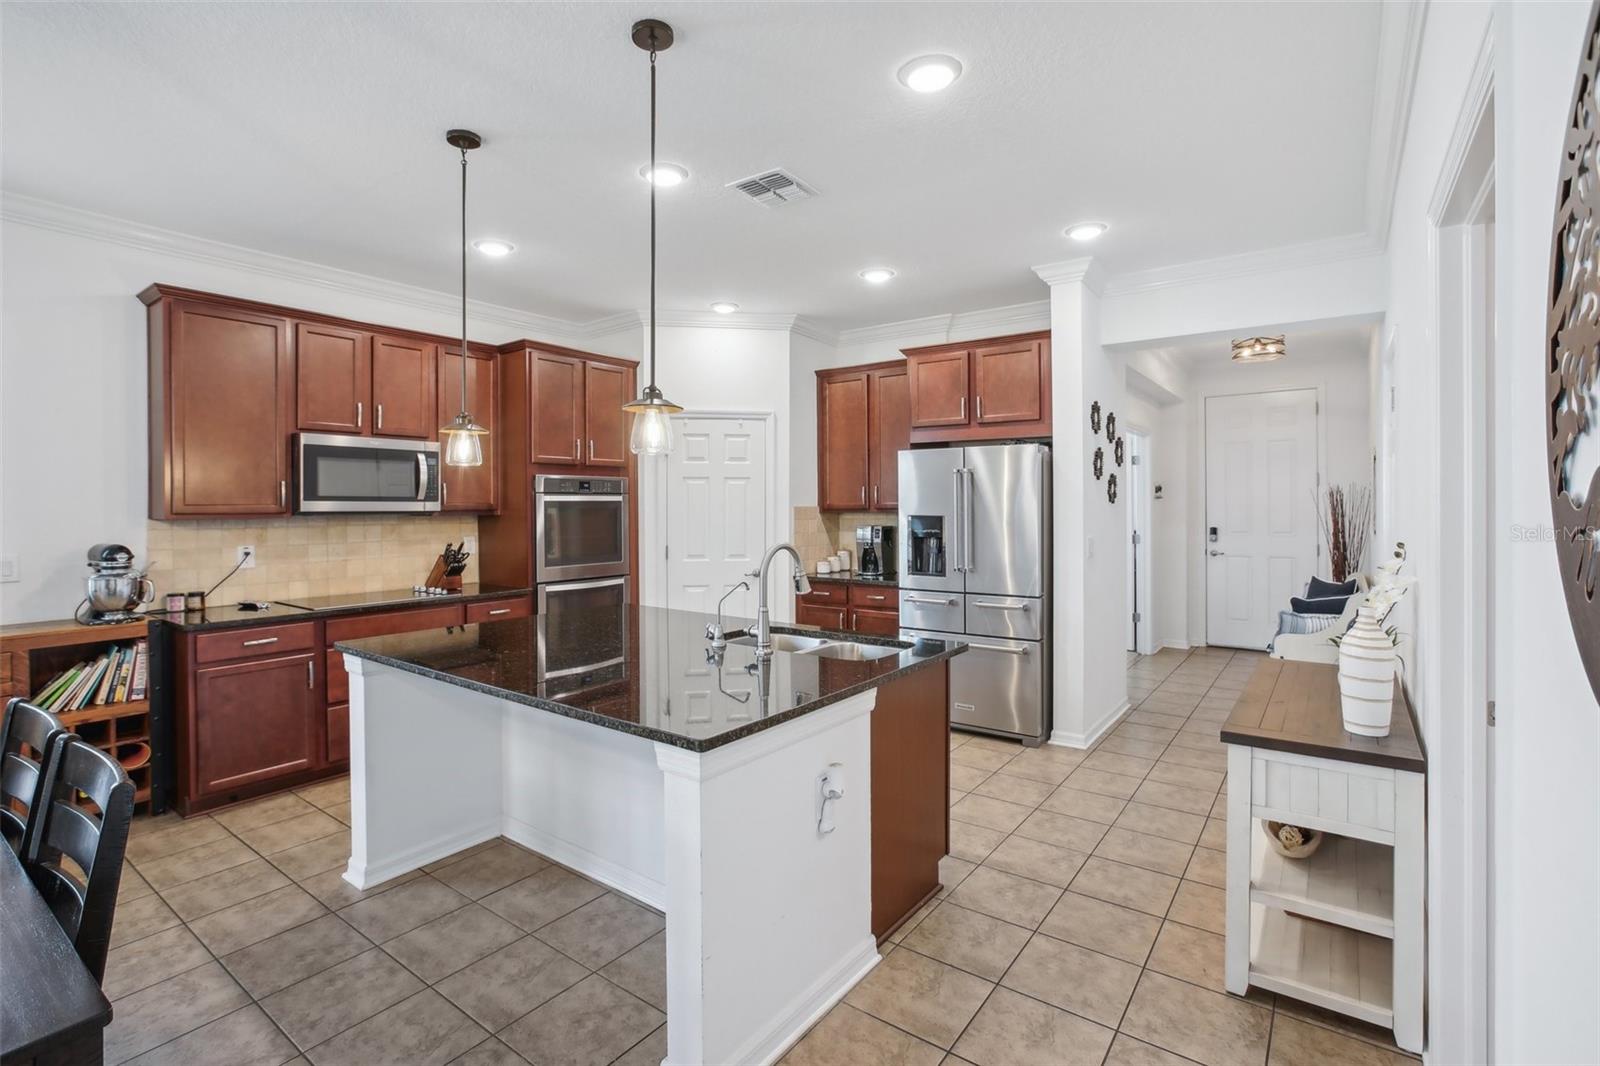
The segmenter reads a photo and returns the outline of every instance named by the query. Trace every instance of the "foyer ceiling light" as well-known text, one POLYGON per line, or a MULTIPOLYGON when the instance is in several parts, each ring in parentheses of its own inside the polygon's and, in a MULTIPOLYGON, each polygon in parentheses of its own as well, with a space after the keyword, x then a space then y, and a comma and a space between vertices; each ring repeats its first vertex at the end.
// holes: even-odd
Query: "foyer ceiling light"
POLYGON ((1092 241, 1104 234, 1109 229, 1108 225, 1102 222, 1082 222, 1069 227, 1065 231, 1065 235, 1072 240, 1080 242, 1087 242, 1092 241))
POLYGON ((488 433, 487 429, 476 423, 468 411, 467 268, 467 152, 482 146, 482 137, 468 130, 455 129, 447 132, 447 142, 460 151, 461 171, 461 373, 460 412, 440 430, 445 465, 457 467, 477 467, 483 464, 483 439, 488 433))
POLYGON ((658 52, 668 49, 673 42, 673 30, 664 21, 644 18, 633 25, 630 36, 637 47, 648 51, 650 63, 650 161, 643 174, 657 176, 650 183, 650 283, 649 306, 649 382, 638 399, 622 407, 634 416, 630 436, 630 450, 635 454, 656 455, 670 452, 672 447, 671 415, 682 411, 681 407, 666 400, 655 382, 656 354, 656 190, 663 185, 661 170, 656 163, 656 61, 658 52))
POLYGON ((896 272, 892 269, 884 267, 875 267, 862 270, 858 275, 861 279, 871 284, 878 285, 884 284, 896 276, 896 272))
POLYGON ((1255 337, 1232 340, 1232 362, 1242 364, 1268 362, 1280 359, 1286 354, 1285 335, 1281 335, 1274 337, 1255 337))
POLYGON ((938 92, 950 86, 962 74, 962 66, 959 61, 949 55, 928 55, 911 60, 899 69, 898 78, 906 86, 916 92, 926 94, 938 92))
POLYGON ((739 304, 727 301, 719 301, 711 303, 710 308, 713 312, 720 314, 730 314, 736 312, 739 308, 739 304))
POLYGON ((483 238, 473 242, 473 248, 485 256, 492 258, 500 258, 510 255, 515 249, 515 245, 508 241, 495 238, 483 238))
POLYGON ((654 185, 663 188, 670 188, 683 183, 688 177, 687 169, 677 164, 652 162, 640 168, 639 174, 642 179, 649 181, 654 185))

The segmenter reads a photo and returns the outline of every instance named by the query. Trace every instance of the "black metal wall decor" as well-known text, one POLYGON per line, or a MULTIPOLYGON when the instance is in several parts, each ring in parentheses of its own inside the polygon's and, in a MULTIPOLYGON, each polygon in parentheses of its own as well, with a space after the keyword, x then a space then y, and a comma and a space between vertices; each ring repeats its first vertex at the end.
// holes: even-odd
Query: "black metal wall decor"
POLYGON ((1118 478, 1115 472, 1108 475, 1107 482, 1107 493, 1109 502, 1114 504, 1117 500, 1118 478))
POLYGON ((1124 466, 1125 462, 1125 438, 1118 436, 1115 441, 1114 450, 1115 463, 1120 468, 1124 466))
POLYGON ((1099 401, 1095 401, 1091 403, 1090 416, 1090 426, 1093 433, 1098 435, 1101 429, 1101 420, 1102 410, 1099 401))
POLYGON ((1548 332, 1545 356, 1548 463, 1553 521, 1560 576, 1576 641, 1595 697, 1600 700, 1600 536, 1600 470, 1573 469, 1581 438, 1600 434, 1600 414, 1595 401, 1600 375, 1600 250, 1597 246, 1596 182, 1600 169, 1600 110, 1596 103, 1600 66, 1600 0, 1595 0, 1590 9, 1587 31, 1563 138, 1554 218, 1550 273, 1548 332))
POLYGON ((1105 430, 1106 438, 1108 442, 1116 440, 1116 417, 1114 413, 1107 412, 1105 419, 1105 430))
POLYGON ((1102 447, 1096 447, 1093 456, 1093 472, 1096 480, 1101 480, 1104 474, 1104 452, 1102 447))

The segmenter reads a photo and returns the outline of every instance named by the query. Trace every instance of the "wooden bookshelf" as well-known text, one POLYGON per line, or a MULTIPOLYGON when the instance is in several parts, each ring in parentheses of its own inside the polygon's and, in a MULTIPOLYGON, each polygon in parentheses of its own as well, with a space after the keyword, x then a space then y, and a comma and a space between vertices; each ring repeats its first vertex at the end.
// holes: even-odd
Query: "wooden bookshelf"
MULTIPOLYGON (((60 671, 81 660, 95 658, 110 647, 148 638, 148 624, 143 620, 99 626, 84 625, 72 620, 0 625, 0 693, 7 699, 15 696, 30 697, 60 671)), ((135 786, 135 809, 149 804, 152 781, 150 700, 143 699, 91 706, 59 714, 63 724, 89 743, 121 760, 135 786)))

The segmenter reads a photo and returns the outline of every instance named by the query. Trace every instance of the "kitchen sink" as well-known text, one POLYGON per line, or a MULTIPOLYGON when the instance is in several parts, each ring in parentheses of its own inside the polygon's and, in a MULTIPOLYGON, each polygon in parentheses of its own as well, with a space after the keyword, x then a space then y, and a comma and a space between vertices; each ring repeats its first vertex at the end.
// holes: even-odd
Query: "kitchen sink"
MULTIPOLYGON (((774 652, 815 655, 819 657, 859 661, 869 661, 897 654, 902 650, 896 647, 864 644, 784 633, 774 633, 771 638, 774 652)), ((729 640, 728 644, 755 647, 758 639, 752 634, 729 640)))

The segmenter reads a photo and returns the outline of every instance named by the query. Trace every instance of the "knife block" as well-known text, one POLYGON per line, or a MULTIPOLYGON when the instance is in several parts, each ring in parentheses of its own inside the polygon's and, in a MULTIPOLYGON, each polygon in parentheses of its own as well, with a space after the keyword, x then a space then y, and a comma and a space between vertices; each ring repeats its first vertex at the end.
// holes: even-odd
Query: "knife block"
POLYGON ((425 587, 432 588, 441 588, 453 590, 461 590, 463 582, 461 575, 446 576, 448 566, 442 553, 437 559, 425 583, 425 587))

